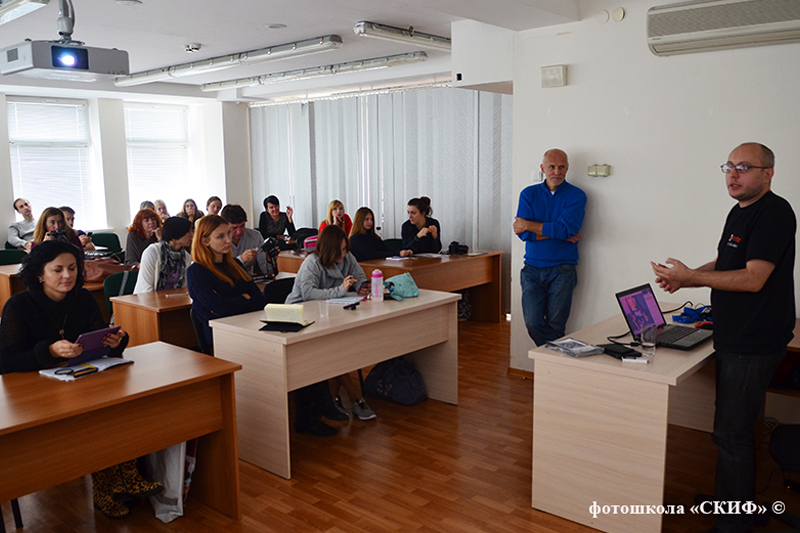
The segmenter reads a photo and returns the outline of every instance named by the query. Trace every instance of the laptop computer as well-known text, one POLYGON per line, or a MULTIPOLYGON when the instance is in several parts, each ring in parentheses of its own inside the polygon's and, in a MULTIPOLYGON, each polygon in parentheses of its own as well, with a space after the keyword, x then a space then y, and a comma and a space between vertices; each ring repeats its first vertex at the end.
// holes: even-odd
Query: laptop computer
POLYGON ((616 294, 617 300, 630 331, 634 338, 638 337, 643 327, 654 324, 658 327, 658 331, 656 345, 681 350, 690 350, 713 336, 713 332, 709 330, 671 324, 667 324, 650 284, 645 284, 616 294))

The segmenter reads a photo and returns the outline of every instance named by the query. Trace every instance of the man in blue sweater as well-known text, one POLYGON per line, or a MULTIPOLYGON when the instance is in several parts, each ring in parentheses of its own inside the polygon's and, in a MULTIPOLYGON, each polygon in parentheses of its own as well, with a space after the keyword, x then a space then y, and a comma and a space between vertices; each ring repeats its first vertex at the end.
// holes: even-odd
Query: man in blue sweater
POLYGON ((581 236, 580 231, 585 213, 586 195, 581 189, 566 182, 566 175, 569 167, 567 154, 559 149, 551 149, 544 153, 541 170, 546 178, 542 183, 526 187, 520 194, 517 216, 513 225, 514 231, 525 244, 525 265, 521 272, 522 306, 526 327, 531 338, 539 346, 563 336, 570 311, 573 290, 577 283, 576 267, 578 259, 577 243, 581 236))

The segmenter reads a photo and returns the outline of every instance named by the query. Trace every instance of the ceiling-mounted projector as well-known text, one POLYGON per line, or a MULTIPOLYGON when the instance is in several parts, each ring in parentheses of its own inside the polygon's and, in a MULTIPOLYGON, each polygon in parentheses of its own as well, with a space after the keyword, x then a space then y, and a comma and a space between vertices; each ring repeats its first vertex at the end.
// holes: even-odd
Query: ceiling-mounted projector
POLYGON ((57 41, 28 41, 0 50, 0 74, 6 75, 15 73, 36 78, 91 82, 101 78, 107 78, 130 75, 128 53, 122 50, 87 47, 81 42, 72 39, 74 20, 74 11, 71 0, 59 0, 60 15, 57 21, 59 35, 61 39, 57 41))
POLYGON ((128 53, 122 50, 97 48, 74 44, 55 41, 28 41, 3 49, 0 53, 0 71, 3 75, 17 73, 30 77, 61 80, 90 82, 98 79, 129 75, 129 62, 128 53))

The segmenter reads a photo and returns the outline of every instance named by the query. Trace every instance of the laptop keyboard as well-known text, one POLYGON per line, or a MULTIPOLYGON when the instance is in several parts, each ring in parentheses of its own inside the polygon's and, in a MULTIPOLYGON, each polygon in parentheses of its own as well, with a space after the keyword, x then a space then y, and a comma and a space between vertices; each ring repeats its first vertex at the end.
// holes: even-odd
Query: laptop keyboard
POLYGON ((660 331, 658 337, 658 342, 663 343, 672 343, 689 335, 693 333, 695 328, 681 327, 673 327, 660 331))

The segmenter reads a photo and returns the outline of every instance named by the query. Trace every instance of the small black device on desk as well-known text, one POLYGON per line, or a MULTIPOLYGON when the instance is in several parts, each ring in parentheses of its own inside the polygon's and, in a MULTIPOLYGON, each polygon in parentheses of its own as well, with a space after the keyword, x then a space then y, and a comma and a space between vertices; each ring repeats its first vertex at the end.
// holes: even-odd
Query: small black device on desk
POLYGON ((603 348, 605 353, 611 356, 621 360, 625 358, 636 358, 641 357, 642 354, 631 348, 620 344, 611 343, 609 344, 600 344, 599 347, 603 348))

